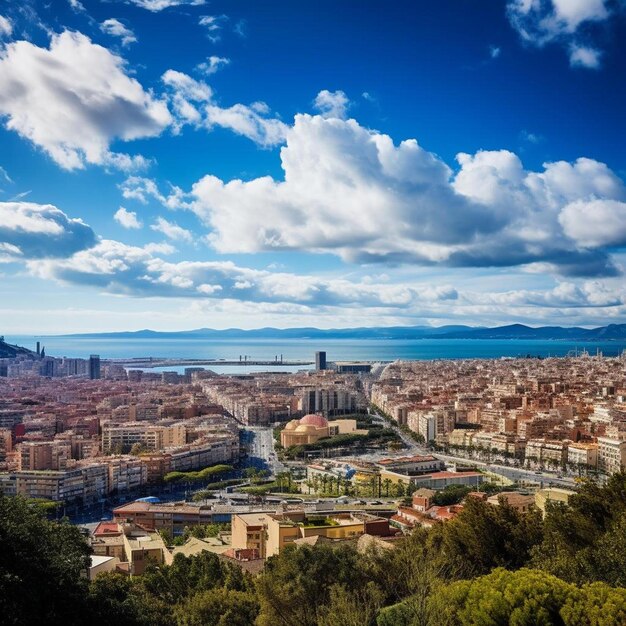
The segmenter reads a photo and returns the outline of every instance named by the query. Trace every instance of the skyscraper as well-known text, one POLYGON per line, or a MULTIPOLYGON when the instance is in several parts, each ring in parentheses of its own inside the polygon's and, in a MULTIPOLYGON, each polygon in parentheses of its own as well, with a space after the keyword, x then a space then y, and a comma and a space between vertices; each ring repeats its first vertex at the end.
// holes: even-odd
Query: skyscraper
POLYGON ((317 351, 315 354, 315 358, 316 370, 327 370, 326 359, 326 351, 317 351))
POLYGON ((100 379, 101 375, 100 374, 100 355, 91 355, 89 359, 89 378, 93 380, 94 379, 100 379))

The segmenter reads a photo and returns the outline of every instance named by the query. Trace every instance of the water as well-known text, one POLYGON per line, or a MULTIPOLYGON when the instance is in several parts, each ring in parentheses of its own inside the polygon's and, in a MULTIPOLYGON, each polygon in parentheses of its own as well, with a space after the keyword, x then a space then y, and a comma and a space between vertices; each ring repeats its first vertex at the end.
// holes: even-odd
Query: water
MULTIPOLYGON (((252 360, 271 360, 282 355, 284 360, 314 360, 315 350, 326 350, 328 360, 349 360, 392 361, 397 359, 488 358, 527 356, 564 356, 584 349, 594 355, 598 349, 606 356, 616 356, 626 349, 626 342, 611 341, 601 342, 585 342, 533 340, 422 339, 415 340, 293 339, 282 340, 266 339, 248 340, 182 339, 93 339, 61 337, 7 336, 6 341, 33 349, 37 340, 42 342, 48 355, 86 358, 91 354, 98 354, 103 358, 155 357, 174 358, 239 360, 240 355, 252 360)), ((216 365, 213 369, 220 372, 255 371, 252 366, 245 367, 216 365)), ((290 367, 282 371, 294 371, 290 367)), ((277 367, 270 371, 280 371, 277 367)), ((270 369, 266 366, 260 370, 270 369)))

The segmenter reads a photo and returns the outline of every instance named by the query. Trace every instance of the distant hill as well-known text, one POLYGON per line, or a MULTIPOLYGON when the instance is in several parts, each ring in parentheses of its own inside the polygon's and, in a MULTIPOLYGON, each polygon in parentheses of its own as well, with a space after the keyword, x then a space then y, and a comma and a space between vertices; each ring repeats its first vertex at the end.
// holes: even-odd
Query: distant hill
POLYGON ((626 341, 626 324, 612 324, 607 326, 590 329, 575 327, 568 327, 550 326, 534 328, 520 324, 515 324, 493 328, 471 329, 443 333, 440 337, 452 339, 521 339, 552 340, 597 341, 617 340, 626 341))
POLYGON ((626 341, 626 324, 613 324, 592 329, 573 327, 548 326, 535 328, 520 324, 515 324, 491 328, 451 325, 439 327, 414 326, 402 327, 371 327, 336 329, 320 329, 311 327, 280 329, 271 327, 248 330, 234 328, 222 330, 204 328, 186 331, 164 332, 146 330, 123 332, 64 335, 68 337, 99 339, 223 339, 278 339, 355 339, 403 340, 432 338, 453 339, 516 339, 590 341, 626 341))
POLYGON ((10 344, 6 343, 3 338, 0 341, 0 358, 13 358, 19 355, 24 355, 37 356, 36 353, 23 347, 10 344))

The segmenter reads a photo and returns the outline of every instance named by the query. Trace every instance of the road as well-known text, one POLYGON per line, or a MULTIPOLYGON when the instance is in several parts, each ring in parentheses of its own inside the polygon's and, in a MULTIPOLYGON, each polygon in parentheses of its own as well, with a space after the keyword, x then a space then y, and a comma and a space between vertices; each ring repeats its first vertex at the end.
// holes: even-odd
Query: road
POLYGON ((286 466, 281 463, 277 458, 274 447, 275 441, 273 435, 273 429, 270 427, 246 427, 241 434, 241 438, 242 444, 246 446, 248 454, 246 465, 260 469, 269 469, 273 476, 286 470, 286 466))
MULTIPOLYGON (((433 454, 438 458, 451 463, 474 464, 489 471, 503 476, 513 481, 519 481, 524 480, 538 482, 544 487, 549 485, 572 489, 577 485, 573 477, 565 476, 559 478, 555 473, 541 472, 503 465, 495 463, 491 464, 464 457, 458 457, 435 452, 418 444, 405 432, 396 425, 379 414, 372 412, 371 415, 378 421, 384 422, 386 426, 392 428, 403 441, 407 449, 395 454, 401 456, 409 454, 422 455, 433 454)), ((388 453, 384 455, 390 457, 395 455, 388 453)))

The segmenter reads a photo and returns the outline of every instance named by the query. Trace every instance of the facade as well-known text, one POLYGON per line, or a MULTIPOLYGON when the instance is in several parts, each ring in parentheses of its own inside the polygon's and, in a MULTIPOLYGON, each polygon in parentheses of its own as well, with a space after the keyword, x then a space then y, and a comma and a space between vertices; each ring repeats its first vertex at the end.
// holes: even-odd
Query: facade
POLYGON ((389 523, 387 519, 363 513, 330 513, 326 518, 321 514, 309 515, 300 510, 282 513, 257 513, 233 515, 232 524, 232 544, 234 549, 249 549, 257 551, 260 558, 266 558, 277 554, 288 544, 309 543, 321 538, 332 541, 355 539, 364 534, 386 536, 390 534, 389 523))
POLYGON ((293 420, 287 423, 280 434, 282 447, 287 447, 297 445, 304 445, 314 443, 321 439, 335 436, 341 434, 367 434, 368 430, 359 430, 356 428, 357 422, 351 419, 343 420, 334 420, 329 422, 325 417, 315 414, 309 414, 298 420, 293 420))
POLYGON ((626 465, 626 441, 602 437, 598 437, 598 469, 605 474, 612 474, 621 471, 626 465))
POLYGON ((214 514, 210 508, 186 504, 156 504, 140 501, 136 501, 113 509, 114 522, 128 522, 138 524, 145 528, 153 530, 167 530, 174 536, 178 536, 184 532, 185 527, 201 524, 205 525, 215 522, 225 522, 230 520, 230 514, 214 514))

